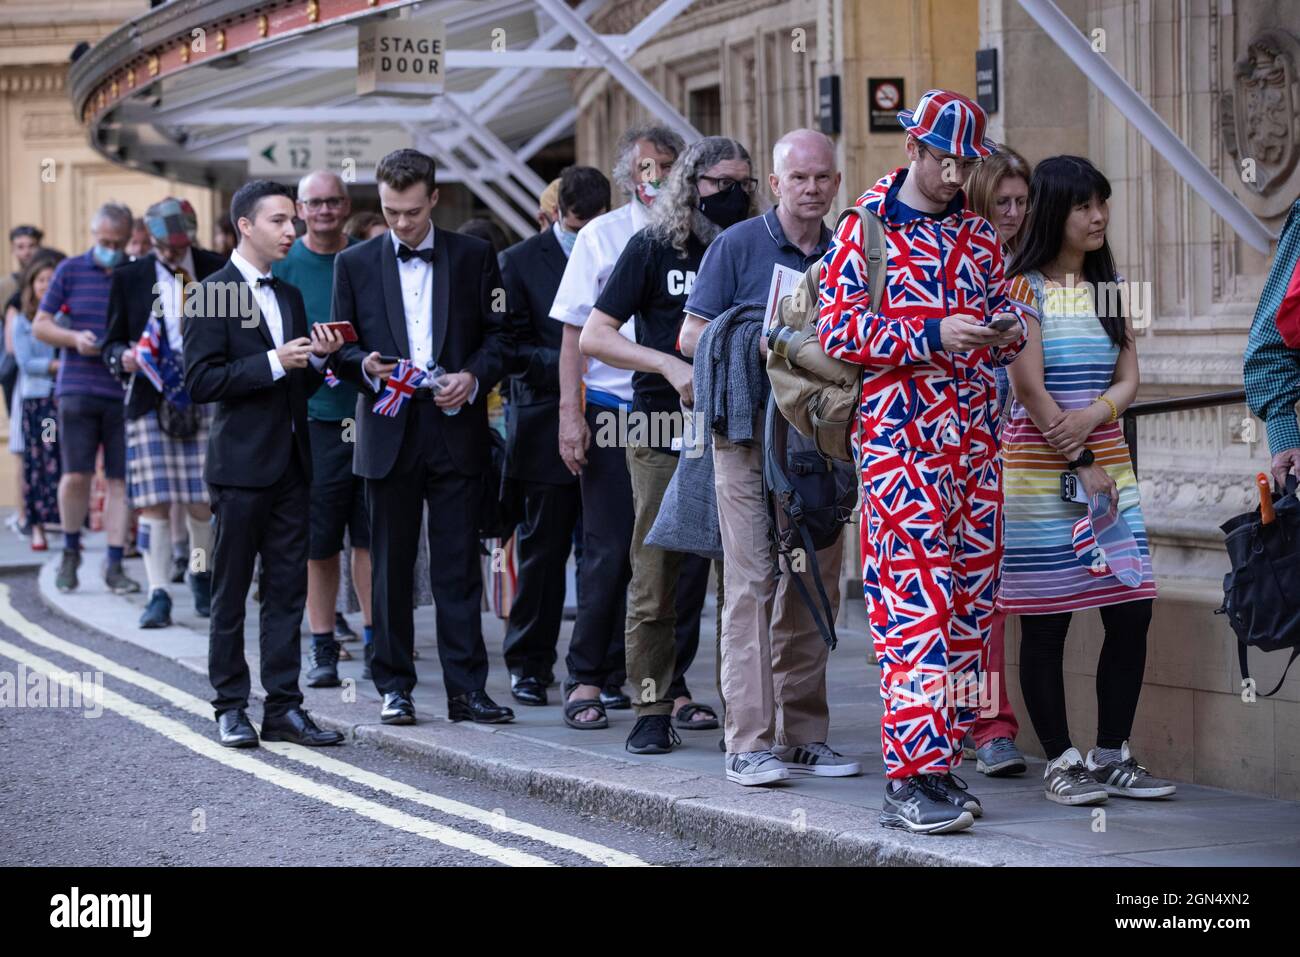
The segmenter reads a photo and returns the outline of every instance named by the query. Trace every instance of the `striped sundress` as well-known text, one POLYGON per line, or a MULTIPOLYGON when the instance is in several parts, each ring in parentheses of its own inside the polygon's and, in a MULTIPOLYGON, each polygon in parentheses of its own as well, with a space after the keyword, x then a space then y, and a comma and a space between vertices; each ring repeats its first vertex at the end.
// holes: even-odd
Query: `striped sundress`
MULTIPOLYGON (((1089 560, 1078 557, 1072 544, 1073 525, 1086 514, 1085 506, 1060 499, 1060 474, 1067 469, 1066 460, 1044 438, 1021 403, 1013 398, 1001 436, 1004 465, 1004 553, 998 607, 1011 614, 1045 614, 1066 612, 1155 597, 1156 591, 1135 473, 1119 421, 1101 425, 1086 442, 1119 490, 1119 509, 1141 552, 1142 582, 1129 588, 1108 573, 1095 574, 1089 560)), ((1038 312, 1043 344, 1044 381, 1047 390, 1064 412, 1087 407, 1111 385, 1119 352, 1098 321, 1088 289, 1044 285, 1042 274, 1032 273, 1009 282, 1007 295, 1032 306, 1038 312)))

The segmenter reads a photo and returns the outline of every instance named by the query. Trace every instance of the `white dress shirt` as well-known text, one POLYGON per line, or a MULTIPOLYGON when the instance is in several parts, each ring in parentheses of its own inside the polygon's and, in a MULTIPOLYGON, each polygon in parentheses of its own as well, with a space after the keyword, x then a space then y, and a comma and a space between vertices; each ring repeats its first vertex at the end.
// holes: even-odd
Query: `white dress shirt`
MULTIPOLYGON (((397 263, 408 342, 410 346, 412 365, 423 371, 432 372, 438 358, 432 354, 432 322, 434 269, 432 262, 426 262, 416 256, 403 261, 399 256, 397 263)), ((413 248, 417 251, 434 248, 435 228, 431 225, 424 239, 413 248)), ((479 390, 477 378, 471 375, 475 382, 466 404, 474 403, 479 390)), ((391 230, 389 234, 395 254, 404 244, 391 230)), ((366 375, 374 391, 379 391, 379 378, 366 375)), ((420 388, 432 388, 431 382, 420 388)), ((443 370, 449 373, 457 370, 443 370)))
MULTIPOLYGON (((649 223, 648 211, 633 197, 621 207, 591 220, 580 231, 552 305, 550 316, 564 323, 581 328, 585 324, 619 257, 633 234, 649 223)), ((586 388, 611 394, 625 402, 633 400, 632 371, 612 367, 592 357, 585 357, 586 369, 583 379, 586 388)), ((635 341, 635 317, 621 326, 620 333, 631 341, 635 341)))
POLYGON ((183 269, 193 282, 197 280, 192 249, 188 249, 178 268, 170 266, 157 257, 155 260, 156 281, 162 296, 164 325, 169 345, 173 351, 180 351, 182 347, 181 319, 184 300, 184 291, 175 273, 176 268, 183 269))
MULTIPOLYGON (((231 262, 239 271, 252 290, 262 318, 266 323, 276 347, 266 352, 275 382, 287 374, 277 354, 277 349, 283 346, 286 340, 286 333, 276 294, 272 285, 258 285, 258 278, 273 279, 270 273, 261 273, 236 250, 231 253, 231 262)), ((308 357, 311 365, 319 371, 326 365, 327 358, 313 354, 308 357)))

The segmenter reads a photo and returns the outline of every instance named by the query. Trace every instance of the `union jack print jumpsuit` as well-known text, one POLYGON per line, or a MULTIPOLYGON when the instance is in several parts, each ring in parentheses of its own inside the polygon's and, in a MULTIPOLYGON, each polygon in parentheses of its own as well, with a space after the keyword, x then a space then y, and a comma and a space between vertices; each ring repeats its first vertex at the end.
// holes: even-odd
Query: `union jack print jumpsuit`
POLYGON ((989 222, 966 208, 960 192, 942 215, 919 215, 894 199, 908 171, 904 167, 884 177, 857 201, 880 216, 885 226, 887 290, 877 315, 871 313, 864 227, 856 216, 844 219, 822 263, 818 335, 827 354, 865 367, 857 442, 863 485, 861 537, 865 595, 885 706, 881 729, 884 764, 889 778, 948 773, 960 764, 962 739, 978 715, 982 658, 986 651, 1002 549, 1001 463, 997 447, 995 365, 1010 363, 1023 347, 1027 309, 1004 296, 1003 260, 998 235, 989 222), (1005 350, 982 348, 966 353, 944 352, 938 331, 941 319, 958 314, 982 323, 998 312, 1013 312, 1021 322, 1021 339, 1005 350))

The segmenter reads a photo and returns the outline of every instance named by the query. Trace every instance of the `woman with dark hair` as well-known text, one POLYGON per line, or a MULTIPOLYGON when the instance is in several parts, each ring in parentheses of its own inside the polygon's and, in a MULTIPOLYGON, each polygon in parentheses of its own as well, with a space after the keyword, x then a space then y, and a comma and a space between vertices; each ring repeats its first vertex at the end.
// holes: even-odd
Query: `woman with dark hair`
POLYGON ((362 211, 353 214, 344 224, 344 233, 357 242, 362 242, 388 231, 387 223, 381 214, 373 211, 362 211))
POLYGON ((998 608, 1021 616, 1020 681, 1026 708, 1046 754, 1045 796, 1065 805, 1099 804, 1113 794, 1137 798, 1168 797, 1175 785, 1152 776, 1131 756, 1128 743, 1142 685, 1152 604, 1156 592, 1135 476, 1118 417, 1136 396, 1139 380, 1136 344, 1119 294, 1122 288, 1106 238, 1111 186, 1087 159, 1062 155, 1042 161, 1032 175, 1026 233, 1009 267, 1008 295, 1036 312, 1024 351, 1009 369, 1014 395, 1003 431, 1005 544, 998 608), (1073 611, 1100 608, 1105 636, 1096 671, 1098 718, 1097 747, 1084 758, 1070 741, 1062 668, 1064 645, 1073 611), (1065 500, 1069 485, 1080 485, 1087 504, 1065 500))
MULTIPOLYGON (((24 437, 23 474, 25 518, 30 528, 32 551, 47 550, 45 524, 59 524, 58 491, 61 468, 55 424, 58 418, 54 395, 54 380, 59 364, 56 347, 35 339, 32 333, 32 320, 49 285, 56 266, 64 258, 63 253, 43 249, 36 254, 22 274, 19 287, 20 309, 14 321, 13 340, 19 375, 16 392, 21 408, 21 432, 24 437)), ((19 429, 19 422, 13 422, 10 428, 19 429)))
MULTIPOLYGON (((1005 261, 1009 261, 1023 237, 1032 169, 1021 155, 1004 144, 1000 144, 995 154, 983 160, 965 183, 968 206, 991 223, 998 232, 1005 261)), ((977 717, 964 743, 968 756, 976 757, 977 770, 991 777, 1008 776, 1024 773, 1028 766, 1014 743, 1020 727, 1008 697, 1005 664, 1005 613, 995 609, 990 626, 990 636, 982 672, 996 677, 997 687, 988 692, 997 696, 998 709, 995 715, 977 717)), ((1007 365, 994 367, 1000 420, 1005 418, 1006 403, 1010 392, 1007 365)))

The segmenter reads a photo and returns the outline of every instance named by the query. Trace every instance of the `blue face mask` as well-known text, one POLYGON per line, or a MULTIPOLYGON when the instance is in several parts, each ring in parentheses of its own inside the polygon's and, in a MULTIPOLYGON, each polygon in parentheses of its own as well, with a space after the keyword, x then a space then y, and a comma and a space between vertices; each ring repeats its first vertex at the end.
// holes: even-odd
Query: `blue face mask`
POLYGON ((567 229, 561 222, 557 221, 555 225, 555 234, 561 245, 566 257, 570 255, 576 243, 578 231, 567 229))
POLYGON ((97 244, 92 248, 92 255, 94 260, 101 268, 108 269, 112 269, 123 261, 124 255, 121 250, 110 249, 101 245, 97 244))

